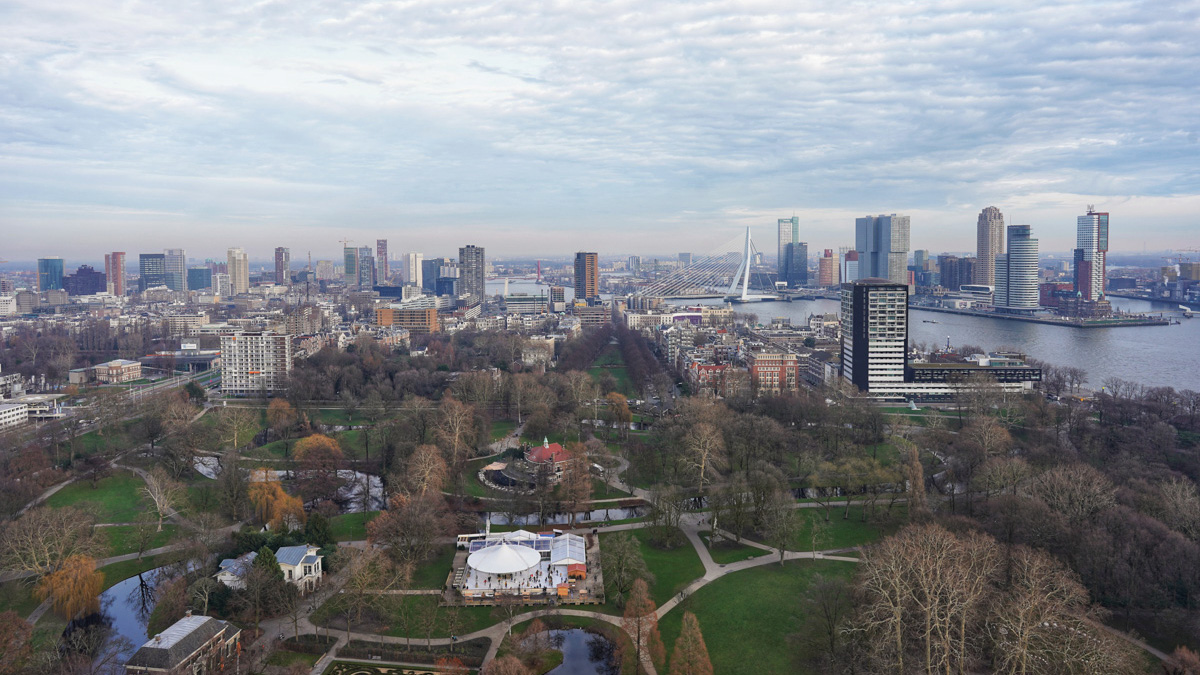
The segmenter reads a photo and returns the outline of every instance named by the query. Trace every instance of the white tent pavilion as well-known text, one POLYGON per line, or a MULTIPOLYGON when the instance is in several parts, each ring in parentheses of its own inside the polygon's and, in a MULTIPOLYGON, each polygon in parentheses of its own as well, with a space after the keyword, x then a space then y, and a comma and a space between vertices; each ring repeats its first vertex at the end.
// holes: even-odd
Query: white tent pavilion
POLYGON ((542 556, 532 548, 527 546, 502 543, 501 544, 480 549, 469 556, 466 564, 472 569, 485 574, 494 575, 518 574, 539 565, 542 556))

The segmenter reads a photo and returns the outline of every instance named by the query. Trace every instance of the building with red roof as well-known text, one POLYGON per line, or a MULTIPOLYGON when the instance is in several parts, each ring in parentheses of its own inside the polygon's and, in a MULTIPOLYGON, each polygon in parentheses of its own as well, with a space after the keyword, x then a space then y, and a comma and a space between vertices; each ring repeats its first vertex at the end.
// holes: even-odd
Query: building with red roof
POLYGON ((525 456, 526 461, 534 465, 542 465, 550 463, 553 469, 557 473, 561 473, 565 464, 568 459, 568 453, 559 443, 549 443, 548 439, 544 438, 543 445, 533 447, 526 451, 525 456))

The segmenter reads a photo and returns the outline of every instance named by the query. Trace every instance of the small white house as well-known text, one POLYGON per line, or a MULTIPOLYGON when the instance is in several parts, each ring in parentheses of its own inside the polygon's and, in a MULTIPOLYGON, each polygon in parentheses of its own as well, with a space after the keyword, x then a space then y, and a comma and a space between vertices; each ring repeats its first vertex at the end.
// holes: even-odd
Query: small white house
POLYGON ((218 582, 234 589, 244 588, 245 582, 245 576, 257 556, 257 552, 249 552, 235 559, 225 559, 220 562, 218 571, 215 576, 218 582))
POLYGON ((323 574, 322 555, 318 554, 319 548, 312 545, 304 545, 281 547, 276 553, 276 557, 283 572, 285 580, 298 586, 302 593, 309 593, 319 587, 323 574))

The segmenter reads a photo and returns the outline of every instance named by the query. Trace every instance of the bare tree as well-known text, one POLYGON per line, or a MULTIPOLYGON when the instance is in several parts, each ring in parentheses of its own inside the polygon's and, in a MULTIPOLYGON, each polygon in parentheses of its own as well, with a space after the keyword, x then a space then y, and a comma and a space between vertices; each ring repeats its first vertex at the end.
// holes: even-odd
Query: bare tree
POLYGON ((186 488, 181 484, 173 480, 162 467, 155 467, 150 473, 145 476, 145 486, 141 489, 142 493, 152 504, 158 516, 157 531, 161 532, 164 519, 174 514, 176 509, 182 502, 186 494, 186 488))
POLYGON ((73 507, 58 508, 38 507, 27 512, 4 528, 0 541, 0 558, 3 562, 3 569, 33 573, 40 576, 56 571, 70 556, 98 557, 104 554, 107 548, 94 528, 94 519, 88 513, 73 507))

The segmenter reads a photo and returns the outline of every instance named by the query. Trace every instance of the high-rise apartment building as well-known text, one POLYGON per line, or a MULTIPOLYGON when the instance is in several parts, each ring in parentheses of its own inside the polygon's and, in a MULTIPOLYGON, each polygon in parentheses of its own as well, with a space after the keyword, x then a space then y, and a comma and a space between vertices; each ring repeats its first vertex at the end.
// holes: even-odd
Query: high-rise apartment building
POLYGON ((274 280, 276 284, 281 285, 289 284, 291 279, 290 270, 290 249, 285 247, 276 247, 274 253, 274 280))
POLYGON ((385 285, 390 283, 390 269, 388 255, 388 243, 386 239, 378 239, 376 242, 376 283, 385 285))
POLYGON ((109 293, 118 296, 123 296, 125 292, 125 252, 114 252, 105 255, 105 271, 107 288, 109 293))
POLYGON ((285 391, 293 360, 293 348, 291 336, 268 332, 243 332, 220 336, 222 370, 221 385, 223 393, 230 395, 257 396, 285 391))
POLYGON ((184 249, 164 249, 164 283, 170 290, 180 292, 187 290, 186 281, 186 255, 184 249))
POLYGON ((973 281, 976 284, 996 286, 995 271, 996 258, 1001 255, 1004 249, 1004 218, 998 207, 990 206, 983 209, 977 218, 977 253, 973 281))
POLYGON ((60 257, 53 257, 49 258, 41 258, 37 260, 38 278, 38 290, 42 291, 63 289, 64 266, 64 260, 60 257))
POLYGON ((841 290, 842 365, 844 378, 863 391, 870 391, 872 386, 884 383, 904 383, 907 358, 908 304, 908 286, 883 279, 865 279, 843 284, 841 290))
POLYGON ((952 291, 958 291, 962 285, 974 284, 974 271, 976 262, 976 258, 962 258, 952 255, 938 255, 939 284, 946 289, 952 291))
POLYGON ((235 247, 227 249, 227 272, 230 279, 231 295, 235 295, 249 292, 249 275, 248 256, 242 248, 235 247))
POLYGON ((166 271, 165 254, 139 254, 139 279, 138 286, 139 292, 143 292, 150 288, 166 285, 166 271))
POLYGON ((460 282, 457 291, 459 295, 468 295, 472 301, 482 301, 485 296, 486 267, 485 258, 485 248, 472 245, 467 245, 459 249, 460 282))
POLYGON ((599 297, 599 290, 598 281, 599 277, 598 268, 598 254, 594 252, 577 252, 575 256, 574 269, 574 295, 575 301, 585 301, 589 304, 593 304, 599 297))
POLYGON ((337 278, 334 263, 330 260, 318 260, 315 265, 315 275, 318 280, 333 280, 337 278))
POLYGON ((630 272, 639 273, 641 269, 642 262, 640 256, 634 255, 628 257, 627 262, 627 268, 630 272))
POLYGON ((412 286, 423 287, 423 253, 408 253, 406 256, 406 283, 412 286))
POLYGON ((63 288, 69 295, 74 296, 92 295, 106 291, 106 279, 103 273, 98 272, 88 265, 81 265, 74 274, 63 277, 63 288))
POLYGON ((891 214, 891 215, 869 216, 856 219, 856 250, 858 254, 858 278, 869 278, 886 279, 898 284, 908 284, 907 265, 909 246, 910 216, 891 214))
POLYGON ((678 255, 678 261, 686 267, 692 265, 693 259, 693 254, 689 252, 679 252, 678 255))
POLYGON ((356 288, 359 280, 358 261, 358 252, 356 248, 346 246, 343 251, 344 257, 343 259, 344 263, 343 271, 345 283, 348 289, 356 288))
POLYGON ((778 219, 778 239, 777 262, 777 272, 782 279, 787 274, 786 265, 787 259, 786 245, 799 241, 799 221, 797 216, 784 219, 778 219))
POLYGON ((996 257, 995 264, 995 283, 994 304, 997 311, 1007 313, 1032 313, 1039 308, 1038 257, 1038 240, 1030 237, 1031 229, 1029 225, 1013 225, 1008 227, 1007 253, 996 257))
POLYGON ((823 256, 818 259, 818 285, 823 288, 830 288, 837 284, 837 262, 832 249, 825 249, 823 256))
POLYGON ((1074 273, 1075 289, 1082 300, 1094 301, 1102 299, 1105 291, 1106 257, 1109 247, 1109 214, 1105 212, 1096 212, 1094 206, 1089 205, 1087 215, 1077 217, 1077 246, 1074 252, 1075 269, 1074 273))
POLYGON ((230 275, 226 273, 213 273, 211 277, 212 289, 214 294, 223 298, 227 298, 233 295, 232 285, 230 279, 230 275))

